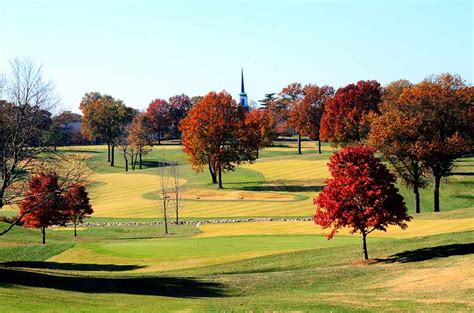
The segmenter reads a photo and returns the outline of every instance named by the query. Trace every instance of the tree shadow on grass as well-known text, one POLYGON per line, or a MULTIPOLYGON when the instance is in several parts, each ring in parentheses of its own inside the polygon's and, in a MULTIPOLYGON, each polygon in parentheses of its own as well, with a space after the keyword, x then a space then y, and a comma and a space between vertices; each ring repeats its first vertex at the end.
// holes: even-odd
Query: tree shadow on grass
POLYGON ((127 265, 105 264, 96 264, 74 263, 43 262, 41 261, 13 261, 11 262, 0 263, 0 266, 7 267, 18 267, 25 268, 46 269, 63 270, 78 271, 111 271, 109 272, 128 271, 142 268, 145 266, 135 265, 127 265))
POLYGON ((105 153, 106 151, 101 152, 101 151, 94 150, 90 150, 84 149, 85 150, 79 149, 60 149, 62 150, 57 150, 57 152, 62 153, 77 153, 92 154, 96 154, 105 153))
POLYGON ((7 287, 14 285, 33 287, 48 288, 70 291, 90 293, 112 293, 161 296, 184 298, 215 297, 225 297, 223 285, 219 283, 203 281, 192 278, 166 277, 116 277, 118 278, 106 277, 65 276, 34 272, 26 270, 0 268, 0 286, 7 287))
POLYGON ((401 263, 418 262, 432 259, 441 258, 458 255, 466 255, 474 253, 474 243, 470 243, 466 244, 453 244, 433 247, 423 248, 415 250, 402 252, 397 254, 395 254, 386 259, 379 260, 380 262, 387 263, 401 263))
POLYGON ((253 191, 265 191, 290 192, 317 192, 321 191, 324 187, 325 186, 317 185, 263 185, 258 185, 256 186, 247 186, 241 187, 242 190, 253 191))
MULTIPOLYGON (((165 162, 150 160, 143 160, 142 162, 142 166, 146 168, 155 168, 173 166, 178 164, 175 162, 165 162)), ((137 167, 138 169, 138 164, 137 167)))

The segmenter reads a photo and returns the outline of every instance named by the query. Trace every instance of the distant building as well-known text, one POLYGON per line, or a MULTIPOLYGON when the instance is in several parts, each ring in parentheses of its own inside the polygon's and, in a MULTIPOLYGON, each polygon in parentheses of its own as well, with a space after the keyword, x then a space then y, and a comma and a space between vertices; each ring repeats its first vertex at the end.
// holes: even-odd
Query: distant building
POLYGON ((82 122, 81 119, 81 115, 68 111, 64 111, 59 115, 54 118, 67 135, 67 141, 63 144, 82 144, 87 143, 87 140, 82 136, 81 131, 81 126, 82 122))
POLYGON ((239 95, 240 101, 240 105, 242 105, 244 112, 249 112, 250 109, 249 106, 247 94, 245 93, 244 82, 243 69, 241 69, 241 92, 239 95))

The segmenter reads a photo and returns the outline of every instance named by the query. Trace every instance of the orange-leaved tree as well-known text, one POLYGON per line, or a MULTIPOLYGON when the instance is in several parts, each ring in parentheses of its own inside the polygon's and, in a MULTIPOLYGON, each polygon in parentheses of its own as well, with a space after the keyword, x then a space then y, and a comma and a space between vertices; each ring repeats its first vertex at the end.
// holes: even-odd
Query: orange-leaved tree
POLYGON ((381 87, 379 83, 373 79, 369 81, 360 81, 355 84, 350 84, 337 90, 334 96, 326 102, 325 109, 322 117, 320 134, 322 139, 329 141, 332 145, 341 146, 364 140, 367 136, 369 131, 369 122, 368 115, 372 112, 378 113, 378 106, 381 101, 381 87))
POLYGON ((400 97, 400 111, 404 113, 401 118, 411 114, 416 118, 413 127, 417 134, 417 140, 413 148, 415 154, 422 162, 425 168, 429 169, 434 180, 434 212, 440 212, 439 195, 439 190, 442 177, 449 175, 452 169, 454 160, 466 153, 472 151, 474 128, 474 112, 473 108, 474 98, 474 90, 472 86, 467 85, 463 79, 459 76, 448 74, 441 74, 427 79, 404 91, 400 97))
POLYGON ((250 149, 256 152, 257 159, 258 157, 259 150, 271 145, 276 136, 275 131, 275 126, 268 110, 262 109, 255 109, 245 114, 244 127, 242 128, 240 137, 244 140, 247 141, 247 145, 251 147, 250 149))
POLYGON ((180 128, 184 150, 187 154, 195 171, 202 171, 204 166, 208 166, 212 178, 212 182, 218 184, 219 188, 223 188, 222 181, 222 172, 233 171, 237 165, 247 161, 251 162, 256 159, 256 152, 253 147, 248 145, 248 141, 242 139, 244 120, 244 113, 240 105, 237 104, 227 92, 223 91, 218 93, 214 92, 210 92, 190 110, 186 118, 181 121, 180 128))
MULTIPOLYGON (((303 87, 301 83, 295 83, 290 84, 282 89, 278 95, 278 99, 275 101, 276 117, 277 128, 279 133, 283 133, 293 126, 290 120, 290 116, 293 107, 297 105, 304 95, 303 87)), ((296 129, 295 130, 298 136, 298 153, 301 154, 301 138, 302 134, 296 129)))
POLYGON ((135 170, 137 159, 138 156, 138 161, 139 169, 142 169, 143 155, 149 153, 152 149, 152 143, 151 136, 152 131, 150 122, 148 116, 144 113, 138 113, 127 128, 127 142, 136 153, 134 159, 132 156, 132 169, 135 170))
POLYGON ((312 84, 304 85, 303 92, 304 96, 298 101, 292 105, 289 118, 289 125, 295 129, 299 136, 298 145, 298 153, 301 154, 301 136, 308 136, 313 140, 318 140, 318 151, 321 155, 321 140, 319 135, 321 118, 323 114, 326 101, 334 94, 334 89, 329 86, 324 86, 320 87, 312 84))
POLYGON ((131 121, 136 113, 135 109, 125 106, 124 102, 107 95, 103 95, 97 92, 91 92, 84 95, 80 104, 80 108, 83 114, 81 128, 81 133, 90 140, 101 140, 108 145, 108 162, 114 167, 114 150, 116 145, 116 141, 124 132, 125 128, 131 121))
POLYGON ((423 122, 419 113, 415 107, 408 105, 401 97, 402 93, 413 86, 409 81, 404 80, 400 80, 391 83, 384 88, 383 93, 383 101, 379 108, 381 114, 374 117, 371 123, 368 141, 372 146, 376 147, 395 170, 402 179, 405 184, 413 188, 415 213, 421 213, 419 188, 426 187, 426 181, 424 177, 423 165, 417 150, 418 143, 420 139, 418 128, 423 122))
POLYGON ((325 228, 333 228, 326 238, 331 239, 340 228, 348 227, 351 233, 361 233, 363 240, 363 258, 368 259, 366 236, 376 230, 386 231, 388 225, 398 225, 403 229, 407 227, 406 222, 411 219, 407 212, 403 198, 399 193, 395 185, 396 178, 379 159, 374 156, 375 148, 360 146, 351 146, 342 149, 330 156, 329 169, 332 178, 327 180, 323 190, 314 201, 317 208, 314 218, 315 223, 325 228))

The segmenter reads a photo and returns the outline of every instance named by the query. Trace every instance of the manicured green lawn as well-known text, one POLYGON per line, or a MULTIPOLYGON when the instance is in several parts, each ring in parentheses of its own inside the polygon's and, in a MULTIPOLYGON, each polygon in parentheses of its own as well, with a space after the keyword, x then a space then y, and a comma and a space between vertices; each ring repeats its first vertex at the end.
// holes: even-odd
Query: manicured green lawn
MULTIPOLYGON (((129 260, 128 264, 90 263, 80 258, 57 261, 49 257, 62 241, 71 248, 73 240, 63 236, 64 231, 55 231, 46 247, 50 253, 32 255, 28 257, 18 253, 22 250, 18 245, 16 251, 8 251, 9 255, 17 255, 19 263, 10 261, 0 268, 0 311, 106 311, 129 310, 135 311, 154 310, 165 311, 186 310, 197 311, 234 310, 280 311, 284 310, 321 311, 375 311, 390 310, 427 311, 466 310, 473 308, 472 301, 473 291, 468 287, 473 274, 471 265, 474 260, 473 232, 455 233, 399 240, 393 239, 375 240, 369 238, 369 254, 379 262, 370 265, 354 264, 361 256, 360 238, 335 237, 333 242, 317 236, 256 236, 204 238, 198 239, 182 237, 194 233, 186 226, 179 226, 173 234, 165 238, 140 239, 151 235, 151 230, 138 227, 132 232, 126 227, 111 229, 84 230, 76 247, 86 246, 94 250, 97 246, 100 253, 108 257, 119 256, 129 260), (143 271, 141 261, 151 256, 157 260, 173 256, 176 260, 186 258, 193 259, 205 253, 217 259, 260 249, 273 250, 274 254, 248 257, 244 259, 215 264, 164 271, 143 271), (190 243, 199 239, 201 247, 197 248, 190 243), (287 248, 299 249, 297 251, 275 251, 287 248), (103 239, 93 234, 104 234, 103 239)), ((8 242, 28 243, 35 232, 13 231, 8 242)), ((41 245, 29 244, 30 252, 41 245)), ((2 258, 5 254, 5 246, 0 246, 2 258)))
MULTIPOLYGON (((170 234, 163 236, 163 225, 90 227, 80 228, 77 239, 73 238, 72 229, 47 229, 47 245, 40 245, 40 231, 18 227, 0 238, 0 312, 19 311, 82 311, 109 312, 125 311, 278 311, 343 312, 398 311, 439 312, 454 311, 472 311, 474 307, 474 232, 464 223, 472 223, 473 212, 474 156, 459 159, 453 172, 459 173, 441 184, 441 213, 431 213, 432 195, 431 186, 422 191, 422 214, 416 216, 410 236, 403 237, 400 232, 389 232, 382 238, 368 236, 370 264, 362 262, 361 238, 339 235, 328 241, 319 231, 303 230, 298 227, 317 227, 310 223, 272 222, 222 224, 197 227, 193 225, 170 225, 170 234), (436 235, 426 229, 441 222, 452 223, 436 235)), ((94 172, 96 181, 89 189, 96 213, 89 221, 108 222, 144 221, 161 220, 161 215, 156 193, 157 165, 164 153, 166 163, 177 162, 184 180, 182 187, 186 195, 181 213, 184 219, 204 219, 266 216, 271 217, 311 216, 314 212, 312 200, 321 189, 328 174, 326 164, 332 149, 324 144, 324 155, 317 155, 314 142, 304 142, 304 155, 296 155, 295 142, 279 142, 277 146, 264 150, 255 164, 245 165, 224 176, 224 190, 218 190, 209 181, 208 172, 195 174, 178 145, 163 145, 146 156, 143 170, 125 174, 121 157, 117 150, 115 168, 106 164, 106 146, 67 147, 64 152, 88 153, 87 163, 94 172)), ((411 190, 399 185, 411 213, 412 207, 411 190)), ((15 215, 14 211, 5 210, 2 215, 15 215)), ((7 226, 0 223, 0 230, 7 226)))

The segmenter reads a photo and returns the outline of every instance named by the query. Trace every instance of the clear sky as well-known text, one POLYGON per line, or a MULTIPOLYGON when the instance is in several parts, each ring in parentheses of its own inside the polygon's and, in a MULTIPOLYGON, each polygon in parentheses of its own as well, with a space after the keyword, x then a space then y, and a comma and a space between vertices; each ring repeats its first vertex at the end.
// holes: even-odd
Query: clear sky
POLYGON ((283 86, 295 81, 304 83, 329 84, 337 87, 363 79, 375 79, 383 84, 402 78, 416 82, 433 73, 448 72, 461 74, 469 82, 473 82, 473 1, 309 1, 305 2, 281 1, 215 1, 211 2, 187 1, 160 2, 156 1, 42 1, 0 0, 0 69, 5 72, 11 58, 27 56, 43 65, 46 76, 54 81, 65 108, 76 112, 83 93, 94 91, 110 94, 125 101, 127 105, 143 110, 153 98, 168 98, 174 94, 202 95, 211 90, 228 90, 236 99, 240 89, 240 68, 244 68, 246 90, 250 99, 259 100, 268 92, 278 92, 283 86))

